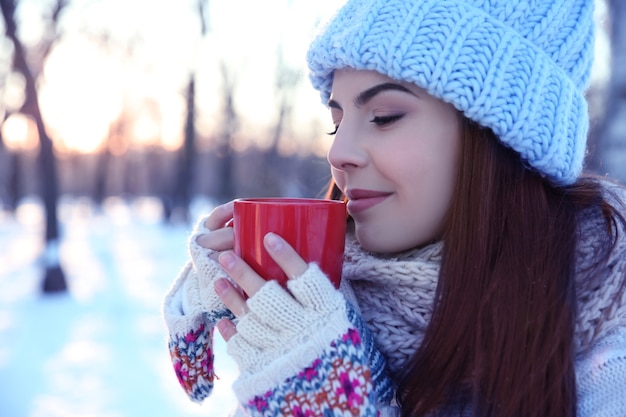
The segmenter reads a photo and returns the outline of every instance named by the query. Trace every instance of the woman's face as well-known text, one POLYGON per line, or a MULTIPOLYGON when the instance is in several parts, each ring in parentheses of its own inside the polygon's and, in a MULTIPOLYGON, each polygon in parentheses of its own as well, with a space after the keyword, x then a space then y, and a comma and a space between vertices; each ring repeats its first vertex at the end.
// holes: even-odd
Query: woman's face
POLYGON ((450 205, 456 180, 460 145, 460 116, 451 105, 431 96, 415 85, 396 81, 377 72, 345 69, 335 71, 329 106, 336 129, 334 141, 327 155, 335 182, 348 198, 348 211, 354 220, 356 236, 363 249, 380 253, 394 253, 424 244, 439 237, 445 216, 450 205))

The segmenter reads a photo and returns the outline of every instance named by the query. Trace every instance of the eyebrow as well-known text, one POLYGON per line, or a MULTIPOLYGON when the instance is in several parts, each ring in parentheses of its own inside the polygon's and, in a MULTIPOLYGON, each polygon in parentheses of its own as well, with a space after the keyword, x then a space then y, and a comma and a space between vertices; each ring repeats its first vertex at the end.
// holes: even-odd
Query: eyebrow
MULTIPOLYGON (((407 88, 399 84, 387 82, 385 83, 379 84, 365 90, 358 95, 354 101, 355 104, 358 108, 366 104, 373 98, 377 95, 382 92, 391 90, 394 91, 399 91, 415 95, 414 93, 407 88)), ((337 101, 330 99, 328 102, 328 107, 334 108, 341 109, 341 107, 337 101)))

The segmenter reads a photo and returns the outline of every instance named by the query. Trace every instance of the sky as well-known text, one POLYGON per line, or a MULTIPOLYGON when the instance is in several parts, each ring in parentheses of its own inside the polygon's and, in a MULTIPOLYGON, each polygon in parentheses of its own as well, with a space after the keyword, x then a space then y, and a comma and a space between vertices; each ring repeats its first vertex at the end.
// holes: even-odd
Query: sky
MULTIPOLYGON (((87 151, 97 146, 107 134, 111 120, 127 109, 138 113, 138 122, 132 132, 146 144, 160 136, 163 145, 171 147, 179 144, 185 110, 184 91, 190 70, 197 69, 197 103, 199 107, 198 128, 201 132, 214 131, 220 122, 220 63, 224 62, 231 77, 236 80, 236 104, 243 117, 244 131, 269 127, 276 116, 273 70, 278 43, 282 43, 286 63, 297 70, 304 71, 306 49, 316 21, 339 4, 339 0, 310 1, 306 0, 270 0, 262 2, 247 0, 209 0, 209 32, 201 38, 200 23, 195 0, 177 2, 137 0, 72 0, 62 16, 61 25, 63 36, 55 46, 46 64, 40 90, 41 107, 51 134, 71 148, 87 151), (162 119, 160 123, 153 123, 155 118, 162 119)), ((324 110, 317 95, 307 83, 295 93, 299 108, 305 109, 295 116, 301 121, 319 117, 324 110)), ((35 0, 22 0, 24 7, 21 11, 24 16, 22 37, 26 43, 33 43, 41 34, 35 0)))
MULTIPOLYGON (((49 56, 41 80, 40 101, 49 132, 60 148, 88 152, 98 150, 109 131, 111 122, 123 112, 134 113, 135 121, 131 130, 137 143, 161 145, 173 150, 180 144, 185 111, 185 86, 191 69, 197 70, 197 129, 201 135, 209 136, 221 128, 221 63, 227 66, 229 77, 236 83, 235 96, 237 109, 241 116, 241 137, 262 142, 278 114, 273 73, 278 45, 282 45, 286 63, 303 75, 300 85, 292 94, 296 107, 292 131, 310 141, 312 135, 321 141, 322 150, 328 144, 325 132, 331 128, 330 118, 305 76, 305 54, 316 24, 335 10, 345 0, 208 0, 208 33, 202 38, 196 0, 70 0, 60 22, 62 35, 49 56)), ((53 0, 20 0, 21 36, 25 43, 32 44, 42 35, 41 4, 48 4, 53 0)), ((593 79, 604 80, 608 75, 608 47, 605 33, 598 30, 597 57, 593 79)), ((606 21, 605 1, 597 0, 597 22, 606 21)), ((18 132, 27 131, 22 120, 18 132)))

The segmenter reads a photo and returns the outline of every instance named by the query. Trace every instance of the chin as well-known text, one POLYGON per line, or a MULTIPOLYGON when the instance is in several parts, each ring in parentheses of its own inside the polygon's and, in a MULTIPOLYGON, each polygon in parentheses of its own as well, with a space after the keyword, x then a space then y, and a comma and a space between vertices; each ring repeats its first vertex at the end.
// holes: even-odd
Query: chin
POLYGON ((380 233, 368 233, 365 231, 356 227, 355 232, 355 236, 361 248, 369 252, 381 254, 389 254, 398 253, 418 247, 425 246, 437 239, 428 238, 422 239, 408 239, 404 241, 398 238, 397 234, 390 236, 380 233))
POLYGON ((384 239, 381 239, 381 236, 372 235, 364 233, 359 233, 358 228, 355 235, 355 236, 361 248, 369 252, 381 254, 386 254, 401 251, 402 249, 397 247, 397 245, 391 244, 384 239))
POLYGON ((376 242, 376 241, 369 238, 369 236, 357 227, 354 232, 357 241, 363 250, 371 252, 379 253, 381 252, 380 247, 380 241, 376 242))

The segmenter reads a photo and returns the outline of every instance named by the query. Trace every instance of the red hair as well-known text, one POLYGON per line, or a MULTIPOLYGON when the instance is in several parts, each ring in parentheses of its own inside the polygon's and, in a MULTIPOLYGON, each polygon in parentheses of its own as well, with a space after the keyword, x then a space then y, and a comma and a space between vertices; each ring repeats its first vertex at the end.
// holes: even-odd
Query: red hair
MULTIPOLYGON (((609 227, 612 214, 618 215, 603 200, 600 187, 595 181, 581 180, 572 187, 554 187, 538 174, 525 167, 518 154, 500 144, 492 132, 462 117, 463 147, 456 190, 445 224, 443 257, 433 316, 422 343, 399 384, 398 395, 405 416, 425 416, 445 405, 456 402, 471 407, 474 416, 499 416, 554 417, 575 416, 577 398, 574 365, 574 334, 576 315, 575 259, 579 216, 584 209, 599 207, 609 227)), ((605 258, 609 253, 611 240, 605 229, 605 258)))
MULTIPOLYGON (((604 219, 607 227, 599 232, 605 236, 603 254, 598 254, 598 264, 607 257, 616 236, 615 219, 625 220, 603 199, 600 184, 590 179, 582 179, 571 187, 555 187, 524 165, 518 154, 500 144, 492 132, 460 116, 462 127, 462 149, 456 190, 444 226, 444 250, 433 314, 423 340, 399 381, 397 396, 404 416, 425 416, 453 404, 470 408, 475 416, 497 416, 554 417, 575 416, 577 399, 574 366, 574 334, 577 302, 574 276, 578 223, 583 210, 590 209, 604 219)), ((337 199, 345 198, 332 183, 326 197, 337 199)))

